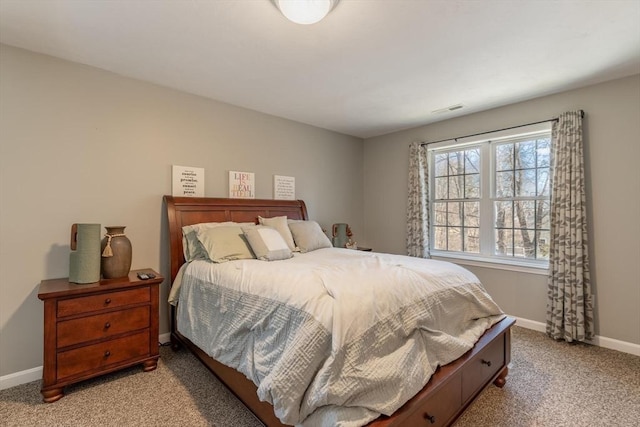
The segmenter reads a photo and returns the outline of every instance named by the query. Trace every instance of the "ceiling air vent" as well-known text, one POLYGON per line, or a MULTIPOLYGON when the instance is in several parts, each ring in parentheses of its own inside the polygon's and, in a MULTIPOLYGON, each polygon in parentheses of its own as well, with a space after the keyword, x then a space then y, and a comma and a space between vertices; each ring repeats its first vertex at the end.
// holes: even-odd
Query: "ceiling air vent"
POLYGON ((448 112, 458 110, 463 108, 463 105, 461 104, 457 104, 448 107, 432 111, 433 114, 436 114, 448 112))

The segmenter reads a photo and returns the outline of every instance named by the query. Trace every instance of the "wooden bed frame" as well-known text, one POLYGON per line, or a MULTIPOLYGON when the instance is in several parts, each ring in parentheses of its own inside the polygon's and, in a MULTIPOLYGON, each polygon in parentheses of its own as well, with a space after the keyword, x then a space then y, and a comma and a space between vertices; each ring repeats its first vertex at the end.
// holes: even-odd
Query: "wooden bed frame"
MULTIPOLYGON (((480 393, 483 389, 492 383, 499 387, 505 386, 510 358, 510 329, 516 320, 507 317, 488 330, 470 351, 452 363, 438 368, 424 389, 391 416, 382 416, 368 425, 372 427, 392 427, 421 425, 430 426, 447 426, 452 424, 480 393)), ((185 263, 182 247, 182 227, 196 223, 229 221, 242 222, 257 222, 257 217, 286 216, 293 219, 308 219, 305 203, 300 200, 292 201, 272 200, 180 197, 164 196, 168 219, 170 240, 171 283, 175 278, 181 265, 185 263)), ((285 426, 275 417, 272 405, 258 400, 255 385, 241 373, 214 360, 177 331, 175 319, 175 307, 171 306, 171 339, 174 349, 185 345, 206 366, 268 427, 278 427, 285 426)))

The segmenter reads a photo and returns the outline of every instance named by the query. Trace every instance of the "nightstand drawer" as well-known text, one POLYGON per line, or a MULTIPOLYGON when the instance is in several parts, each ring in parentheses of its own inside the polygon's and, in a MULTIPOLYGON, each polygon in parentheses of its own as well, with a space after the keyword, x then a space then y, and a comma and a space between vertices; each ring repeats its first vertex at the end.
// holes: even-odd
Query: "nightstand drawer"
POLYGON ((59 322, 57 330, 57 348, 61 348, 80 343, 108 337, 131 331, 147 328, 149 324, 150 314, 150 310, 149 306, 145 306, 124 310, 59 322))
POLYGON ((150 348, 149 343, 149 331, 147 330, 136 334, 76 349, 58 353, 57 358, 57 380, 59 381, 66 378, 97 370, 101 370, 111 365, 115 365, 125 361, 148 356, 150 348))
POLYGON ((150 287, 143 287, 135 289, 104 293, 95 295, 59 300, 57 304, 57 317, 59 318, 73 315, 93 312, 109 308, 115 308, 132 304, 150 302, 150 287))
POLYGON ((474 357, 462 373, 462 401, 465 402, 476 393, 481 386, 491 377, 496 374, 504 367, 505 361, 505 340, 504 335, 497 339, 474 357))

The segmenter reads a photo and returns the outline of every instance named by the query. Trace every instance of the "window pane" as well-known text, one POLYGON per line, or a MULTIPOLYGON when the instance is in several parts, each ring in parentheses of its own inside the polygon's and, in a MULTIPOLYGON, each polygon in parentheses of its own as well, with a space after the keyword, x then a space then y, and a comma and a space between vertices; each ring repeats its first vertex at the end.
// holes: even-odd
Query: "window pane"
POLYGON ((480 173, 480 154, 479 147, 475 149, 465 151, 465 173, 469 174, 476 173, 480 173))
POLYGON ((513 254, 512 246, 513 242, 513 233, 511 230, 497 229, 496 232, 496 244, 495 251, 496 255, 506 255, 508 256, 513 254))
POLYGON ((550 230, 550 201, 536 201, 536 230, 550 230))
POLYGON ((446 236, 447 228, 445 227, 434 227, 434 240, 433 244, 434 249, 447 250, 447 234, 446 236))
POLYGON ((452 203, 447 203, 448 207, 448 226, 462 226, 462 202, 454 202, 452 203))
POLYGON ((436 226, 446 226, 447 216, 446 207, 446 203, 438 202, 440 203, 434 203, 434 220, 433 224, 436 226))
POLYGON ((526 201, 518 200, 513 202, 514 204, 514 228, 529 228, 533 229, 535 226, 535 201, 526 201))
POLYGON ((449 190, 449 194, 448 199, 462 199, 464 195, 464 187, 463 189, 464 181, 464 175, 458 176, 450 176, 448 179, 449 190))
POLYGON ((550 140, 551 139, 547 138, 537 140, 537 167, 550 167, 550 140))
POLYGON ((480 247, 479 228, 464 228, 465 235, 464 236, 464 252, 480 253, 480 247))
POLYGON ((549 231, 540 231, 536 233, 537 237, 537 259, 549 259, 549 251, 550 235, 549 231))
POLYGON ((465 175, 465 198, 480 198, 480 174, 472 174, 470 175, 465 175))
POLYGON ((528 170, 517 170, 515 173, 516 178, 515 187, 515 197, 534 197, 536 194, 536 169, 530 169, 528 170))
POLYGON ((516 168, 534 168, 536 165, 536 145, 535 141, 528 141, 524 142, 516 143, 516 168))
POLYGON ((502 144, 495 147, 496 153, 495 157, 496 161, 496 170, 499 171, 506 170, 510 170, 514 168, 513 161, 513 156, 514 144, 502 144))
POLYGON ((460 175, 464 173, 464 151, 458 151, 454 152, 447 153, 449 154, 449 175, 460 175))
POLYGON ((511 201, 501 201, 497 202, 494 202, 495 212, 495 228, 513 228, 513 212, 512 208, 513 202, 511 201))
POLYGON ((448 230, 448 251, 462 251, 462 240, 461 227, 450 227, 446 230, 448 230))
POLYGON ((447 177, 443 177, 441 178, 435 178, 435 199, 446 199, 448 198, 448 194, 447 187, 448 179, 447 177))
POLYGON ((549 178, 549 168, 537 169, 537 196, 549 196, 550 194, 549 189, 550 185, 549 178))
POLYGON ((464 221, 463 225, 466 227, 479 227, 479 202, 464 202, 464 221))
POLYGON ((513 172, 496 172, 496 197, 513 197, 513 172))
POLYGON ((443 176, 447 175, 448 163, 447 158, 448 160, 448 156, 445 152, 444 154, 436 154, 435 157, 435 175, 433 176, 443 176))
POLYGON ((535 257, 535 233, 533 230, 519 229, 513 231, 514 245, 514 256, 516 257, 531 258, 535 257))

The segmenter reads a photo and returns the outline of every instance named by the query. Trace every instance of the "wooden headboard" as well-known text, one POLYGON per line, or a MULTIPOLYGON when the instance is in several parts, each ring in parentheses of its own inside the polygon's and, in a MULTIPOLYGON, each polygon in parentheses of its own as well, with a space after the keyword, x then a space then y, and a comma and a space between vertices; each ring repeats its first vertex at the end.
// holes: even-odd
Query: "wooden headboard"
POLYGON ((231 221, 238 222, 258 222, 258 216, 266 217, 285 216, 292 219, 308 219, 305 202, 301 200, 239 199, 217 198, 175 197, 166 195, 164 199, 166 207, 169 227, 170 245, 171 284, 175 278, 179 269, 185 262, 182 245, 182 227, 198 223, 231 221))

